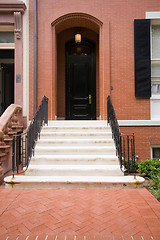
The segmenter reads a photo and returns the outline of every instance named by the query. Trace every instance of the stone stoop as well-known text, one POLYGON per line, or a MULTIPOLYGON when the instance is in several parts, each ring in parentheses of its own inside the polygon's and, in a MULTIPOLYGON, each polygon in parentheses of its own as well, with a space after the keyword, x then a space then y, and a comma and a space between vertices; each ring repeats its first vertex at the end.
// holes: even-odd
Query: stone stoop
POLYGON ((6 188, 12 188, 10 187, 18 188, 66 188, 70 187, 74 188, 84 187, 89 188, 96 187, 100 188, 117 187, 137 187, 141 186, 145 179, 137 176, 135 180, 133 176, 124 176, 120 168, 114 144, 110 127, 105 121, 49 121, 48 126, 44 126, 42 130, 40 140, 37 141, 35 150, 35 154, 30 163, 25 175, 16 175, 14 179, 11 177, 5 177, 6 188))

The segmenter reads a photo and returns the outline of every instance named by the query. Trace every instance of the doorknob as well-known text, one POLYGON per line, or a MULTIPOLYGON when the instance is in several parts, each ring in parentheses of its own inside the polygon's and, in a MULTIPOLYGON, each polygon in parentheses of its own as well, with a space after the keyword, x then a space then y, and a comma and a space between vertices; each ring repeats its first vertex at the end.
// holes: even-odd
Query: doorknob
POLYGON ((89 95, 89 104, 93 103, 92 102, 92 97, 90 93, 89 95))

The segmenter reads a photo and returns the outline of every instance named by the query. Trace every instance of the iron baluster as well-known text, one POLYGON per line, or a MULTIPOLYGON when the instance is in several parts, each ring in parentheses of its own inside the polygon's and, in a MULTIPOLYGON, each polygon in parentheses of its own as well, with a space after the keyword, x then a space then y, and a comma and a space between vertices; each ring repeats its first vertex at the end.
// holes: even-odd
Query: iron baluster
POLYGON ((19 166, 19 134, 16 138, 16 164, 17 172, 18 174, 19 166))
POLYGON ((13 177, 14 179, 15 165, 15 136, 13 136, 13 144, 12 157, 12 165, 13 177))
POLYGON ((127 159, 128 163, 128 174, 130 171, 130 162, 129 155, 130 157, 129 153, 129 149, 130 151, 129 146, 129 136, 127 134, 127 151, 128 155, 127 159))
POLYGON ((133 139, 132 138, 130 139, 131 145, 131 159, 132 165, 131 165, 133 170, 134 170, 134 166, 133 155, 133 139))
POLYGON ((23 151, 22 147, 23 149, 22 143, 23 145, 22 141, 22 137, 21 135, 19 139, 20 145, 20 146, 19 150, 20 148, 19 152, 20 156, 19 154, 19 166, 21 163, 22 168, 23 166, 23 151))
POLYGON ((120 146, 120 156, 119 157, 120 167, 122 170, 122 136, 120 134, 120 144, 119 142, 120 146))
POLYGON ((25 157, 24 155, 25 163, 25 167, 27 164, 27 136, 26 134, 24 138, 25 146, 25 157))
POLYGON ((107 123, 111 125, 110 126, 112 131, 112 137, 114 141, 116 149, 116 153, 118 157, 121 170, 124 172, 126 172, 130 173, 132 169, 134 173, 136 172, 135 165, 135 145, 134 140, 135 142, 134 135, 133 133, 132 135, 126 134, 122 134, 120 131, 119 126, 114 109, 110 96, 108 96, 107 99, 107 123), (134 168, 130 166, 132 165, 130 164, 134 165, 134 168), (124 165, 124 169, 123 167, 124 165))
POLYGON ((124 156, 123 154, 124 160, 124 166, 126 169, 126 165, 125 156, 126 158, 125 153, 125 138, 123 136, 123 152, 124 156))
POLYGON ((133 152, 134 166, 134 178, 136 178, 136 172, 135 159, 135 137, 133 132, 133 152))
POLYGON ((48 98, 44 96, 28 128, 24 133, 15 135, 13 137, 13 147, 12 162, 12 166, 13 176, 14 178, 15 169, 15 165, 17 169, 17 174, 21 173, 25 171, 28 167, 33 154, 34 154, 34 150, 35 148, 36 142, 40 137, 40 133, 42 128, 44 124, 48 124, 48 114, 47 117, 48 111, 48 98), (19 166, 21 163, 22 169, 22 171, 20 172, 19 166), (23 171, 23 167, 25 167, 24 171, 23 171))

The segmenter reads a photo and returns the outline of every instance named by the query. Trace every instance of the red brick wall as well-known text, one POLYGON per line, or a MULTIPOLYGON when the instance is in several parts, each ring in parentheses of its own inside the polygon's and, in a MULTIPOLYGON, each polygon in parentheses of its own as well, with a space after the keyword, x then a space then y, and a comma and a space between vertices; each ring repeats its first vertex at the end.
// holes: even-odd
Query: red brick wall
MULTIPOLYGON (((60 41, 57 34, 71 26, 72 20, 56 29, 56 24, 52 28, 52 23, 57 19, 67 14, 76 13, 88 14, 96 18, 103 23, 99 30, 99 69, 99 75, 97 78, 99 89, 97 110, 97 114, 100 113, 102 119, 106 119, 106 98, 110 93, 116 113, 118 119, 127 120, 137 119, 141 120, 150 119, 150 99, 139 99, 135 98, 134 84, 134 19, 144 19, 147 11, 160 11, 160 0, 133 0, 135 1, 127 0, 93 0, 82 0, 78 2, 71 0, 63 0, 59 1, 53 0, 39 0, 38 3, 38 73, 37 96, 37 105, 45 94, 49 99, 49 118, 54 119, 54 115, 64 116, 64 65, 64 54, 57 57, 57 51, 60 55, 65 47, 60 45, 60 41), (62 57, 62 65, 63 71, 60 70, 60 62, 62 57), (110 86, 114 89, 110 92, 110 86), (59 44, 57 46, 57 38, 59 44), (57 64, 57 58, 59 62, 57 64)), ((124 133, 135 132, 136 140, 136 151, 140 159, 150 158, 150 144, 160 144, 159 137, 154 137, 160 134, 160 129, 157 127, 120 127, 124 133)), ((30 0, 30 17, 29 21, 30 33, 30 64, 29 68, 30 108, 30 117, 31 119, 33 108, 33 20, 33 0, 30 0)), ((94 28, 85 19, 82 26, 94 30, 94 28)))
MULTIPOLYGON (((103 111, 106 117, 106 98, 108 94, 110 94, 109 86, 113 85, 113 90, 111 93, 112 100, 117 114, 118 119, 150 119, 150 104, 149 99, 136 99, 134 96, 134 29, 133 27, 134 19, 138 19, 145 18, 145 11, 156 11, 160 9, 160 1, 145 0, 141 1, 137 0, 132 1, 128 0, 123 1, 115 0, 110 0, 106 1, 102 0, 94 0, 94 4, 92 0, 82 0, 77 3, 73 0, 65 0, 57 1, 51 0, 39 1, 38 3, 38 77, 37 102, 39 103, 44 94, 49 97, 49 114, 51 117, 51 102, 54 98, 52 88, 53 83, 52 80, 53 70, 52 62, 54 53, 52 50, 52 30, 51 23, 65 14, 79 12, 89 14, 99 19, 103 24, 101 29, 102 33, 100 45, 103 52, 101 52, 101 69, 100 89, 102 89, 102 93, 100 97, 100 111, 103 119, 103 111)), ((33 0, 30 0, 30 63, 30 116, 32 115, 33 95, 33 13, 33 0)))
POLYGON ((135 152, 137 156, 138 154, 140 160, 150 159, 151 157, 151 150, 150 152, 151 145, 160 145, 160 127, 153 126, 155 127, 120 127, 121 132, 125 134, 130 134, 134 133, 135 135, 135 152))

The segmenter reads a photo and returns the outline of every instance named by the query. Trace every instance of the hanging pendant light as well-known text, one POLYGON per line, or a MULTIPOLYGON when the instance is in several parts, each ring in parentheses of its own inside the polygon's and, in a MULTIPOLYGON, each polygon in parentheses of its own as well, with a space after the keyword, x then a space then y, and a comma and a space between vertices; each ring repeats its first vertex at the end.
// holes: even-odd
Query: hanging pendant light
POLYGON ((80 33, 76 33, 75 36, 75 43, 81 43, 81 34, 80 33))

